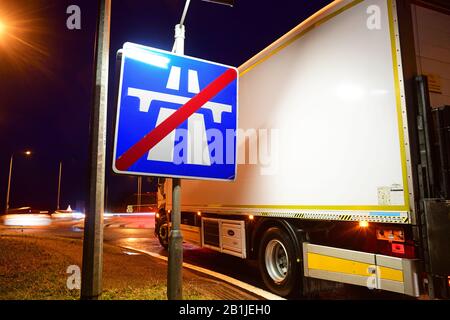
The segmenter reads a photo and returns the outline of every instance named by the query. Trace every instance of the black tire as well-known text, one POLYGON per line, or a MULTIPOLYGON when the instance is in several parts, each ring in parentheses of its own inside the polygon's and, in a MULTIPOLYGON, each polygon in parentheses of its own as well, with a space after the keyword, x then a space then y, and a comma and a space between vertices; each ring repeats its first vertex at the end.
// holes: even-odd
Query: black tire
POLYGON ((259 250, 258 261, 260 273, 265 284, 270 291, 280 296, 284 297, 297 296, 300 292, 300 266, 297 262, 297 256, 295 248, 293 244, 293 239, 282 229, 278 227, 271 227, 263 234, 261 243, 259 250))
POLYGON ((163 218, 159 222, 157 226, 157 235, 159 242, 166 250, 168 249, 169 237, 169 228, 167 220, 163 218))

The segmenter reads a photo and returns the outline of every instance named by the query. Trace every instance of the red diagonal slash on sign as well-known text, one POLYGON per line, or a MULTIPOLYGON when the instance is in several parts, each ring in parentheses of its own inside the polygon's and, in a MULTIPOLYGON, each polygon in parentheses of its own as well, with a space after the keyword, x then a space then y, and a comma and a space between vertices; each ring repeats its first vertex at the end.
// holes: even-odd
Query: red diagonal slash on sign
POLYGON ((213 81, 200 92, 181 107, 164 121, 157 126, 140 140, 120 156, 116 161, 116 168, 121 171, 125 171, 147 152, 165 137, 190 117, 194 113, 214 97, 237 77, 237 72, 233 69, 227 69, 226 71, 213 81))

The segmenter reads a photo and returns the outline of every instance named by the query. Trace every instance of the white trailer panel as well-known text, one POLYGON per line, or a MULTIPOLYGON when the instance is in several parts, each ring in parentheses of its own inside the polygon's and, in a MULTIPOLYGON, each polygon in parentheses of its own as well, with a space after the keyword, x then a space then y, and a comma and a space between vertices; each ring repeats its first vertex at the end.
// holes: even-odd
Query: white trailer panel
MULTIPOLYGON (((246 158, 245 164, 239 164, 236 182, 194 181, 182 180, 182 210, 192 210, 331 220, 362 220, 404 223, 410 222, 409 150, 405 117, 401 65, 395 18, 395 2, 388 0, 336 1, 311 17, 240 67, 239 126, 247 135, 238 132, 239 158, 246 158)), ((169 207, 171 198, 169 185, 167 198, 169 207)))

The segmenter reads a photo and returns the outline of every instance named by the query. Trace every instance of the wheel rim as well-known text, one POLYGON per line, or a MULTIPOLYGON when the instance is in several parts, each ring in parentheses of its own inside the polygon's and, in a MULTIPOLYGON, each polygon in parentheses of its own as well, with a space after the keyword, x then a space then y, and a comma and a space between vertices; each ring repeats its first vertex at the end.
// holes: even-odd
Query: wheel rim
POLYGON ((265 263, 267 271, 270 276, 274 282, 279 283, 286 279, 288 271, 288 265, 289 261, 286 249, 282 243, 279 240, 273 239, 268 242, 266 247, 265 254, 265 263))
POLYGON ((167 238, 168 232, 168 228, 167 223, 162 224, 159 230, 159 235, 161 239, 166 240, 167 238))

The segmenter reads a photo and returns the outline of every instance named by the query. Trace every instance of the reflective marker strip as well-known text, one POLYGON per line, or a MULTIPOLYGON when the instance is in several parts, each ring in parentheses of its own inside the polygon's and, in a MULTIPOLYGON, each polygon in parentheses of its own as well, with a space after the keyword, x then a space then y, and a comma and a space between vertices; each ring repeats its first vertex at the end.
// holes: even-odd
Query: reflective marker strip
POLYGON ((392 217, 394 216, 399 217, 400 215, 400 213, 398 212, 382 212, 376 211, 378 212, 370 212, 370 215, 373 216, 385 216, 392 217))
MULTIPOLYGON (((314 253, 308 252, 308 268, 326 271, 348 274, 358 275, 367 277, 372 275, 369 271, 369 267, 373 267, 373 265, 366 263, 345 259, 328 256, 314 253)), ((403 271, 395 269, 381 266, 378 266, 379 276, 382 279, 403 282, 403 271)))
MULTIPOLYGON (((257 215, 269 217, 287 217, 307 219, 331 220, 348 221, 360 221, 362 220, 372 222, 396 222, 394 223, 404 222, 405 223, 409 221, 409 217, 400 217, 400 214, 388 216, 389 215, 377 216, 370 214, 348 214, 326 213, 319 213, 321 212, 313 213, 312 212, 306 213, 295 213, 287 212, 283 213, 279 212, 259 212, 255 211, 253 215, 257 215)), ((208 211, 208 209, 203 209, 203 211, 208 211)), ((254 211, 246 210, 249 212, 253 212, 254 211)))
POLYGON ((345 259, 328 256, 309 252, 308 255, 308 268, 341 273, 358 275, 367 277, 372 275, 369 272, 369 268, 371 264, 354 261, 345 259))
POLYGON ((381 266, 379 266, 379 270, 380 276, 381 279, 390 280, 394 281, 403 282, 404 280, 403 272, 400 270, 390 268, 381 266))

